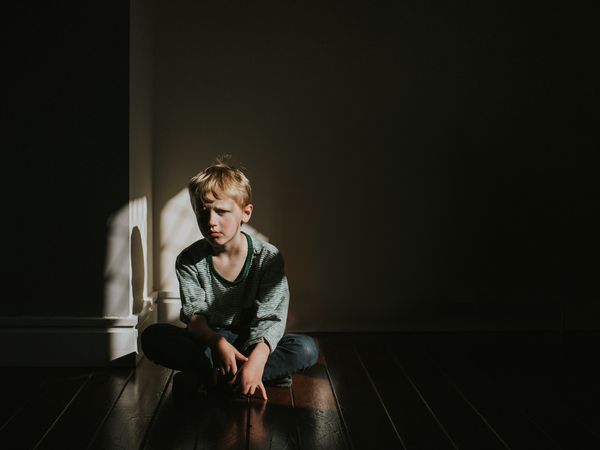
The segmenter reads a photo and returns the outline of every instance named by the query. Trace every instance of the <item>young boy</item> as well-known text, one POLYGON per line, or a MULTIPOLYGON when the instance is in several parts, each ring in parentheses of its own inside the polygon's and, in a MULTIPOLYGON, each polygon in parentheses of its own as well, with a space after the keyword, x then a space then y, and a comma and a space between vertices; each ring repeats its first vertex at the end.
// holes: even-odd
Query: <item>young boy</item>
POLYGON ((141 337, 142 348, 147 357, 156 363, 179 371, 173 380, 173 394, 176 400, 186 399, 201 386, 207 387, 216 385, 235 387, 245 395, 259 394, 263 399, 268 399, 264 385, 291 386, 291 374, 312 367, 317 362, 318 350, 312 337, 296 334, 284 334, 289 302, 289 292, 282 255, 274 245, 251 236, 241 230, 241 225, 249 222, 253 209, 249 180, 240 169, 219 160, 192 178, 187 185, 191 201, 203 239, 197 241, 182 251, 177 258, 176 267, 182 305, 179 318, 188 326, 183 328, 168 324, 154 324, 145 329, 141 337))

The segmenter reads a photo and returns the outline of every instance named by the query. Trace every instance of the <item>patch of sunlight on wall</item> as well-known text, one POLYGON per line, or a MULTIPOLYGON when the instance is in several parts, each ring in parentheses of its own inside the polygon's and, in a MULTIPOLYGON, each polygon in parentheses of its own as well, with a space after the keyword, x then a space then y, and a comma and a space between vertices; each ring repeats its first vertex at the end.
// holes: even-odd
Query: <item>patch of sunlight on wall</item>
POLYGON ((128 317, 132 315, 134 309, 134 290, 137 297, 135 301, 141 304, 147 296, 147 290, 145 281, 147 277, 147 201, 146 197, 132 200, 109 218, 106 251, 106 263, 104 275, 104 294, 103 317, 128 317))
POLYGON ((159 247, 160 251, 159 259, 160 265, 160 278, 159 291, 178 291, 178 282, 175 273, 175 260, 180 251, 202 237, 196 223, 195 217, 190 202, 189 195, 187 189, 183 189, 167 202, 161 212, 160 219, 159 247))
MULTIPOLYGON (((167 202, 160 215, 160 240, 159 245, 160 253, 159 257, 160 265, 160 280, 159 291, 168 292, 172 296, 178 297, 178 283, 175 271, 175 263, 177 255, 185 248, 198 240, 203 238, 199 230, 191 205, 188 190, 184 188, 167 202)), ((243 225, 242 230, 253 236, 268 242, 269 238, 249 225, 243 225)))

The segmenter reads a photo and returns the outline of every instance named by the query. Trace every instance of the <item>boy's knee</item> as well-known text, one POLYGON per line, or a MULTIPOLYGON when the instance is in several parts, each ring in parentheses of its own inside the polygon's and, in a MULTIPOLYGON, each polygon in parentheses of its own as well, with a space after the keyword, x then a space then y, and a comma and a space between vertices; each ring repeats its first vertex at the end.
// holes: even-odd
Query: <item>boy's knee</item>
POLYGON ((155 350, 156 345, 157 341, 157 329, 156 324, 152 324, 145 329, 142 333, 140 339, 142 350, 148 359, 154 360, 155 350))
POLYGON ((303 345, 305 354, 310 366, 316 365, 319 355, 319 351, 314 338, 305 335, 305 339, 303 345))
POLYGON ((316 364, 319 356, 319 351, 315 341, 311 336, 303 335, 294 335, 295 350, 299 360, 301 360, 306 367, 312 366, 316 364))

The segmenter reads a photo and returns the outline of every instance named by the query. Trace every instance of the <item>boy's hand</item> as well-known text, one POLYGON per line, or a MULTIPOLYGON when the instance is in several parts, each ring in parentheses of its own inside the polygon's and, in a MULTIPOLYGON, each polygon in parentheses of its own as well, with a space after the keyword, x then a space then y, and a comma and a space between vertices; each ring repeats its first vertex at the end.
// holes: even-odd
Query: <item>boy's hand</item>
POLYGON ((224 376, 234 376, 238 372, 237 361, 245 362, 249 359, 241 353, 221 335, 213 343, 211 346, 216 358, 213 358, 215 365, 213 373, 213 380, 216 385, 217 375, 220 374, 224 376))
POLYGON ((240 387, 242 395, 252 396, 258 390, 264 400, 267 400, 266 390, 262 381, 263 371, 270 352, 269 346, 264 343, 258 343, 254 348, 248 359, 245 363, 235 375, 228 383, 233 384, 237 382, 240 387))

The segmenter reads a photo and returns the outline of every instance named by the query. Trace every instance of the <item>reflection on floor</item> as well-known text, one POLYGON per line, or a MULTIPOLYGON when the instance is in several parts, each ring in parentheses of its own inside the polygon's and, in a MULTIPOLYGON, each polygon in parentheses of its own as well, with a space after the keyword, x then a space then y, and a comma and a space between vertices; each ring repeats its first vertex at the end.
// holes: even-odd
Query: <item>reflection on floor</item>
POLYGON ((562 337, 552 333, 417 333, 359 334, 314 334, 321 351, 319 363, 305 373, 294 375, 292 388, 268 388, 269 401, 243 397, 230 399, 214 394, 187 405, 174 404, 171 394, 173 372, 143 358, 136 369, 44 368, 3 368, 0 376, 4 390, 0 411, 0 445, 8 449, 53 448, 170 449, 297 448, 312 449, 493 449, 600 448, 600 363, 597 356, 599 333, 577 333, 562 337))

